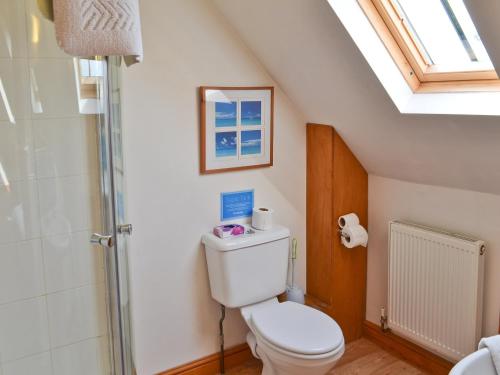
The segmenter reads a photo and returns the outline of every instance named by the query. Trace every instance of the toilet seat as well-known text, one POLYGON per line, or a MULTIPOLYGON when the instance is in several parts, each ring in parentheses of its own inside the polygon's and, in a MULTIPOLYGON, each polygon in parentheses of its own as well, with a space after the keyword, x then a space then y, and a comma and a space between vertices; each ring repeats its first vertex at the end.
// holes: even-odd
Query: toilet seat
POLYGON ((278 303, 266 306, 266 308, 254 311, 251 316, 251 323, 255 330, 255 333, 272 346, 283 351, 303 357, 328 355, 340 348, 343 347, 344 341, 341 329, 335 321, 327 315, 313 308, 293 302, 288 301, 283 303, 278 303))

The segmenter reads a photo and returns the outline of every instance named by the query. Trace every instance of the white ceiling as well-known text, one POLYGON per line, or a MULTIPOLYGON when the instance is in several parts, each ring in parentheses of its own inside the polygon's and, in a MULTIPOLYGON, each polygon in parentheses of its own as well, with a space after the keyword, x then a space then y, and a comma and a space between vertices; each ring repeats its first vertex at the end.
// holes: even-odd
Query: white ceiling
MULTIPOLYGON (((270 74, 298 107, 308 121, 333 125, 352 149, 369 173, 409 181, 500 194, 500 117, 400 114, 326 0, 214 0, 218 7, 270 74)), ((500 45, 493 43, 485 43, 488 48, 497 48, 491 55, 500 54, 500 45)), ((477 17, 489 17, 485 12, 478 12, 477 17)))

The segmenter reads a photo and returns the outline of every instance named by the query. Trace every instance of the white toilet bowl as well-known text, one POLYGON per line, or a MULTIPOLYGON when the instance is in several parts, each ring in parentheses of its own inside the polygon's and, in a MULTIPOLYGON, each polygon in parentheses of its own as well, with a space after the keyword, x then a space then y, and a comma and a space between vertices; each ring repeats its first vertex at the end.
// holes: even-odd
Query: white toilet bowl
POLYGON ((241 308, 241 312, 251 331, 247 336, 247 341, 254 355, 263 361, 263 375, 323 375, 331 369, 344 353, 344 339, 340 328, 334 320, 325 314, 310 307, 291 302, 278 303, 277 298, 241 308))

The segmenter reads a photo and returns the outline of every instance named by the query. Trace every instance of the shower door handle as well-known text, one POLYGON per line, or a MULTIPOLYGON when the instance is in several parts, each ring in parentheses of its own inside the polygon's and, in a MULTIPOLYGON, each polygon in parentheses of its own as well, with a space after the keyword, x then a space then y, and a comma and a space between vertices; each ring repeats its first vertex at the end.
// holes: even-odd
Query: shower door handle
POLYGON ((114 240, 112 236, 108 235, 102 235, 97 233, 93 233, 90 240, 90 243, 103 246, 109 248, 113 247, 114 243, 114 240))

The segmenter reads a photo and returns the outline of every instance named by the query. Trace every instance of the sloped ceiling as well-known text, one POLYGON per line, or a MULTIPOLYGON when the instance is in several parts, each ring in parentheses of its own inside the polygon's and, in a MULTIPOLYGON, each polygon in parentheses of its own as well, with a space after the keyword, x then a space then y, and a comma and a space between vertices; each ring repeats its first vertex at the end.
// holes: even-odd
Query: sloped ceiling
POLYGON ((308 121, 334 125, 369 173, 413 182, 500 194, 500 117, 401 114, 395 106, 333 11, 326 0, 215 0, 215 4, 271 75, 302 112, 308 121))

